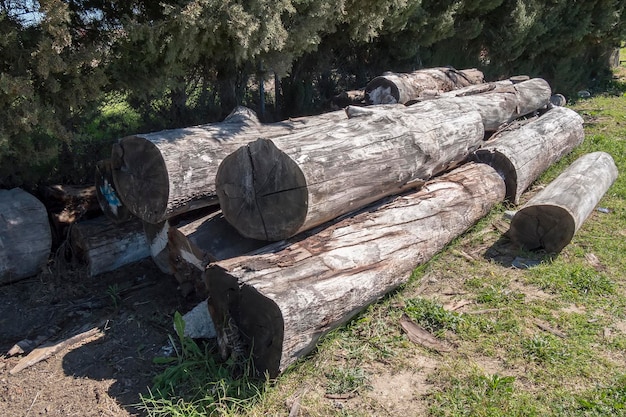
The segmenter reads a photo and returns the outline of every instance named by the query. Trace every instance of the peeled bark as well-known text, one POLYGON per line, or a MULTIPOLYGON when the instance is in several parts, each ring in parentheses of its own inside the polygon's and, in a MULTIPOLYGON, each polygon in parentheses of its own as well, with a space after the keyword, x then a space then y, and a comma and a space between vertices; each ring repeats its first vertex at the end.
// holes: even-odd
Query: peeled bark
POLYGON ((347 111, 351 118, 322 128, 316 127, 299 133, 270 140, 260 139, 239 149, 224 159, 217 172, 216 185, 221 207, 225 217, 242 235, 253 239, 274 241, 284 239, 367 205, 381 198, 420 186, 434 175, 457 165, 482 143, 484 132, 480 115, 470 106, 459 102, 455 108, 438 105, 438 101, 424 103, 420 112, 403 106, 385 107, 348 107, 347 111))
POLYGON ((575 234, 592 212, 594 208, 618 176, 618 171, 612 157, 604 152, 594 152, 580 157, 547 186, 527 202, 513 217, 508 236, 527 250, 543 249, 555 253, 559 252, 569 244, 575 234))
POLYGON ((239 106, 224 122, 199 126, 126 137, 113 146, 111 161, 114 186, 119 198, 132 214, 149 223, 157 224, 176 215, 218 203, 214 180, 218 165, 226 156, 244 144, 261 137, 269 138, 287 134, 314 125, 322 125, 346 118, 345 113, 340 111, 312 117, 296 119, 265 125, 260 124, 253 111, 239 106))
POLYGON ((48 216, 45 206, 36 197, 21 189, 15 188, 10 190, 0 190, 0 284, 8 283, 35 275, 40 272, 45 265, 50 254, 52 239, 48 216))
POLYGON ((439 93, 452 90, 474 84, 484 83, 483 73, 476 69, 470 69, 458 71, 450 67, 441 67, 418 70, 411 73, 387 73, 371 80, 365 88, 365 100, 367 104, 402 104, 425 97, 435 96, 439 93))
POLYGON ((581 143, 584 139, 583 120, 575 111, 562 107, 555 107, 536 119, 517 128, 510 130, 506 129, 496 134, 480 149, 475 152, 473 159, 493 166, 503 177, 507 186, 507 199, 515 204, 519 203, 520 196, 547 168, 581 143))
POLYGON ((469 163, 428 183, 417 192, 380 202, 366 210, 321 229, 305 233, 297 238, 269 245, 253 254, 210 264, 205 274, 209 295, 209 310, 216 326, 220 347, 224 357, 244 358, 251 354, 257 370, 274 377, 298 359, 311 351, 320 337, 347 321, 367 306, 408 280, 413 269, 428 260, 448 243, 467 229, 504 198, 504 185, 499 175, 487 165, 469 163))
POLYGON ((132 216, 129 210, 122 202, 114 186, 110 159, 97 162, 95 176, 95 186, 97 199, 100 207, 105 216, 115 223, 122 223, 129 220, 132 216))

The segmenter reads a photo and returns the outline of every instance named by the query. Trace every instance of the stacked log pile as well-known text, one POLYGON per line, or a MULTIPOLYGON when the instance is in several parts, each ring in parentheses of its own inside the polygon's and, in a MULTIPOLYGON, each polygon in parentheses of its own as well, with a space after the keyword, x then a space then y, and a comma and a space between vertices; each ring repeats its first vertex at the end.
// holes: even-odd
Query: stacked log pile
MULTIPOLYGON (((372 81, 363 96, 394 105, 349 106, 344 110, 271 124, 261 124, 252 111, 239 107, 222 123, 124 137, 113 147, 111 159, 98 164, 95 189, 101 209, 113 222, 84 222, 71 233, 79 251, 88 261, 92 275, 117 267, 132 257, 151 255, 160 269, 175 276, 184 293, 196 291, 207 295, 207 304, 224 358, 244 359, 252 355, 258 372, 276 376, 303 355, 311 351, 320 337, 351 318, 371 303, 408 280, 411 270, 431 257, 505 199, 518 205, 521 195, 544 170, 583 141, 582 118, 571 110, 558 106, 545 80, 522 77, 487 84, 479 71, 438 68, 406 75, 388 74, 372 81)), ((569 181, 524 206, 514 218, 510 236, 525 247, 561 251, 617 175, 602 154, 586 164, 587 181, 578 181, 583 188, 603 177, 592 198, 576 199, 587 191, 562 199, 560 189, 571 186, 569 181), (527 232, 537 223, 546 224, 535 230, 566 228, 565 238, 527 232), (553 216, 573 219, 552 222, 553 216)), ((578 166, 566 178, 580 178, 578 166)))

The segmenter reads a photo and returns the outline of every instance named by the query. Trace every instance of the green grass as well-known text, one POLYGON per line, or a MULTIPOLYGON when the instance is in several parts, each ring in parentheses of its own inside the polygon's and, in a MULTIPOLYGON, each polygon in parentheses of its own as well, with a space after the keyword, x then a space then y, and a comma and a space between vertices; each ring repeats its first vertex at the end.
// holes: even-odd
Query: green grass
POLYGON ((606 94, 578 101, 571 107, 584 117, 586 137, 582 145, 547 170, 530 189, 547 184, 576 159, 586 153, 601 150, 611 154, 621 174, 599 203, 608 213, 594 211, 574 237, 573 241, 557 256, 522 251, 509 245, 500 228, 505 210, 514 208, 502 204, 428 263, 417 268, 409 283, 321 340, 316 351, 293 366, 273 382, 255 380, 243 375, 233 379, 234 364, 216 362, 214 348, 205 351, 188 344, 156 381, 152 396, 142 402, 151 415, 192 416, 196 415, 287 416, 295 397, 300 398, 300 415, 317 416, 425 415, 441 416, 626 416, 626 237, 626 85, 614 81, 606 94), (453 348, 452 352, 440 354, 409 341, 398 322, 404 314, 453 348), (529 269, 515 269, 503 260, 517 257, 541 261, 529 269), (400 388, 383 389, 386 383, 409 389, 411 395, 400 396, 400 388), (352 399, 338 400, 332 395, 347 394, 352 399))

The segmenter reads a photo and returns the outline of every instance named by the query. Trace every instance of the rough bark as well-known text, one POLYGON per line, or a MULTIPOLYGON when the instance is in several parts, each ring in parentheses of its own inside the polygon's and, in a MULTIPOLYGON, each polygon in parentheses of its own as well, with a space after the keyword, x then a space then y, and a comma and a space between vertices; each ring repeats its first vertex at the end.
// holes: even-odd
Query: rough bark
POLYGON ((253 111, 239 106, 224 122, 212 124, 126 137, 113 146, 111 162, 112 163, 114 186, 121 200, 134 215, 147 222, 157 224, 176 215, 218 203, 214 181, 218 165, 226 156, 244 144, 260 137, 274 137, 290 133, 316 124, 323 125, 346 117, 344 112, 333 112, 318 116, 291 120, 264 125, 260 124, 253 111))
POLYGON ((604 152, 594 152, 581 157, 573 163, 552 182, 527 202, 513 217, 508 235, 513 240, 528 250, 543 249, 549 252, 557 253, 567 246, 581 226, 592 212, 594 208, 618 176, 618 171, 612 157, 604 152))
POLYGON ((135 219, 121 224, 114 224, 104 216, 76 223, 72 228, 71 235, 72 248, 75 255, 80 262, 86 265, 90 276, 95 276, 105 272, 112 271, 121 267, 148 257, 150 253, 141 222, 135 219))
POLYGON ((216 326, 221 351, 224 356, 247 357, 250 353, 259 372, 275 376, 299 358, 311 351, 321 336, 344 323, 367 306, 408 280, 413 269, 430 258, 487 213, 493 206, 504 198, 505 190, 501 177, 488 165, 469 163, 426 184, 417 192, 380 202, 352 217, 345 218, 319 230, 310 231, 294 239, 269 245, 253 254, 214 263, 207 268, 205 278, 209 292, 209 310, 216 326))
POLYGON ((365 100, 367 104, 402 104, 425 97, 435 96, 439 93, 484 82, 484 74, 476 69, 456 70, 449 67, 442 67, 418 70, 411 73, 387 73, 370 81, 365 88, 365 100))
POLYGON ((381 107, 351 107, 347 109, 350 119, 330 125, 323 129, 316 127, 300 133, 270 140, 260 139, 239 149, 224 159, 217 172, 216 185, 221 207, 225 217, 242 235, 253 239, 274 241, 287 238, 369 204, 381 198, 420 186, 434 175, 455 166, 482 143, 484 133, 480 115, 469 105, 464 106, 459 102, 454 109, 428 102, 420 111, 410 110, 403 106, 381 107))
POLYGON ((563 156, 571 151, 584 140, 583 119, 575 111, 562 107, 555 107, 536 119, 515 129, 505 129, 496 134, 480 149, 475 152, 473 159, 493 166, 503 177, 507 186, 507 199, 515 204, 519 203, 520 196, 543 171, 563 156))
POLYGON ((35 275, 40 272, 45 265, 50 254, 52 239, 48 216, 45 206, 34 196, 19 188, 8 190, 0 190, 0 284, 8 283, 35 275))
POLYGON ((132 215, 126 206, 122 202, 114 186, 110 159, 97 162, 95 173, 95 186, 97 199, 100 207, 105 216, 110 219, 113 223, 122 223, 131 219, 132 215))

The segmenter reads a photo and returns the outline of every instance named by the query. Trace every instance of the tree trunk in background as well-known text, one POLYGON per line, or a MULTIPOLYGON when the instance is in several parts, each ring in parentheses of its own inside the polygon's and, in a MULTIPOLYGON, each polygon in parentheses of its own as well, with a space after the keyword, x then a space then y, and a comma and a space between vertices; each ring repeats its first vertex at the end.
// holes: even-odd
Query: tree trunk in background
POLYGON ((419 112, 399 105, 394 108, 347 108, 351 118, 322 128, 318 126, 290 135, 276 138, 272 141, 260 139, 241 148, 224 159, 217 172, 216 185, 221 207, 225 217, 243 236, 261 240, 282 240, 369 204, 383 197, 418 187, 434 175, 455 166, 482 144, 484 133, 480 115, 469 105, 458 104, 456 108, 437 107, 419 112))
POLYGON ((210 312, 216 327, 223 357, 247 358, 251 354, 259 374, 267 373, 274 377, 300 358, 313 350, 319 338, 347 321, 370 304, 407 281, 416 266, 427 261, 448 243, 489 212, 492 206, 504 198, 505 188, 501 177, 488 165, 469 163, 427 184, 421 190, 379 203, 360 213, 337 222, 323 229, 308 232, 291 240, 270 245, 253 254, 211 264, 204 274, 210 296, 208 300, 210 312))
POLYGON ((503 177, 507 186, 507 199, 515 204, 519 203, 520 196, 549 166, 571 151, 584 140, 583 119, 573 110, 563 107, 555 107, 538 118, 515 129, 502 131, 494 135, 481 149, 477 150, 472 158, 477 161, 492 165, 503 177))
POLYGON ((45 206, 36 197, 21 189, 16 188, 9 190, 0 190, 0 284, 5 284, 35 275, 45 266, 50 254, 52 238, 48 215, 45 206))
POLYGON ((594 208, 618 176, 618 170, 611 156, 604 152, 594 152, 580 157, 564 171, 552 182, 527 202, 513 217, 508 236, 527 250, 544 249, 548 252, 557 253, 567 246, 583 223, 592 212, 594 208))

